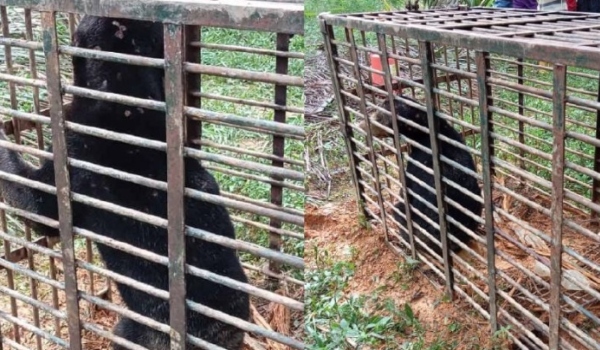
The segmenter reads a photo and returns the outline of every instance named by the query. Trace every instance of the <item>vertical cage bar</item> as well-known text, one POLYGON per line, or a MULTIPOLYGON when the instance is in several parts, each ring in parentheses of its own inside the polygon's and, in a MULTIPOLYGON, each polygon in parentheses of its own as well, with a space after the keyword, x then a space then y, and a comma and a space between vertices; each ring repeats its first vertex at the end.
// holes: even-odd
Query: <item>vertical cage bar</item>
MULTIPOLYGON (((283 106, 287 106, 287 85, 275 84, 274 101, 275 105, 283 106)), ((273 135, 273 155, 283 160, 285 147, 285 136, 273 135)), ((283 203, 283 188, 279 185, 271 184, 271 203, 281 207, 283 203)), ((276 50, 284 52, 289 52, 290 36, 287 34, 278 33, 276 37, 276 50)), ((282 239, 281 235, 274 231, 269 232, 269 248, 277 251, 281 251, 282 239)), ((276 73, 281 74, 288 74, 288 58, 277 55, 276 60, 276 73)), ((274 110, 274 122, 286 123, 286 110, 274 110)), ((281 273, 281 264, 270 259, 269 264, 269 271, 278 275, 281 273)), ((280 220, 271 217, 270 222, 270 226, 276 229, 280 229, 282 224, 280 220)), ((284 163, 280 160, 272 159, 272 165, 276 167, 283 167, 284 163)), ((279 279, 274 277, 270 277, 270 282, 275 286, 279 283, 279 279)), ((272 180, 283 181, 282 177, 272 176, 272 180)))
MULTIPOLYGON (((50 256, 49 261, 50 278, 57 281, 57 276, 56 259, 50 256)), ((52 304, 55 309, 59 309, 58 292, 57 288, 52 287, 52 304)), ((61 327, 61 319, 57 317, 54 317, 54 335, 59 336, 61 327)))
MULTIPOLYGON (((7 11, 7 7, 3 6, 0 9, 0 16, 2 23, 2 33, 3 37, 8 38, 10 37, 10 31, 9 26, 10 22, 7 11)), ((12 58, 12 47, 9 45, 5 45, 4 47, 5 55, 6 72, 10 75, 14 74, 12 58)), ((16 94, 16 87, 14 82, 8 82, 9 91, 10 103, 12 109, 17 109, 18 105, 16 94)), ((20 135, 19 120, 12 118, 12 121, 14 129, 14 135, 16 143, 21 144, 20 135)))
POLYGON ((76 31, 76 17, 74 13, 69 13, 68 16, 68 24, 70 36, 71 39, 73 39, 75 31, 76 31))
POLYGON ((339 78, 339 65, 335 58, 339 57, 337 47, 332 41, 335 38, 332 26, 327 24, 324 20, 319 18, 320 28, 324 38, 324 46, 327 53, 332 83, 339 114, 342 125, 340 129, 344 137, 351 167, 351 174, 355 187, 357 203, 359 207, 359 212, 365 219, 370 216, 366 210, 362 197, 364 193, 364 188, 361 182, 362 177, 358 169, 360 160, 357 156, 357 152, 356 147, 352 140, 354 133, 350 125, 349 114, 345 109, 346 99, 340 92, 343 86, 343 84, 339 78))
POLYGON ((345 30, 347 39, 350 43, 350 53, 353 63, 355 79, 357 80, 356 90, 360 101, 359 105, 361 113, 364 116, 367 127, 367 135, 366 139, 372 164, 372 175, 374 179, 374 186, 377 193, 377 198, 380 209, 380 215, 383 225, 384 231, 387 235, 389 234, 386 216, 386 210, 381 185, 378 166, 377 165, 377 159, 374 148, 373 137, 371 130, 370 119, 367 112, 366 96, 362 76, 359 65, 359 58, 354 34, 350 28, 345 30))
MULTIPOLYGON (((24 14, 26 29, 26 40, 30 41, 34 40, 33 36, 32 19, 32 13, 30 9, 25 9, 24 14)), ((35 55, 35 50, 29 48, 29 53, 30 73, 32 79, 38 79, 37 68, 37 61, 35 55)), ((33 105, 35 114, 40 114, 40 93, 38 87, 32 87, 33 91, 33 105)), ((38 144, 38 149, 44 149, 44 144, 43 135, 42 124, 38 123, 35 123, 35 126, 38 144)))
MULTIPOLYGON (((517 63, 518 86, 524 86, 524 71, 523 58, 518 58, 517 63)), ((525 145, 525 126, 523 121, 519 120, 518 123, 518 128, 519 132, 518 139, 520 144, 525 145)), ((524 116, 524 96, 523 91, 519 88, 518 97, 518 111, 519 115, 524 116)), ((518 151, 520 157, 519 162, 519 166, 523 171, 526 168, 525 163, 525 150, 520 146, 518 151)), ((521 176, 520 179, 522 183, 526 180, 521 176)))
POLYGON ((172 350, 186 350, 186 305, 185 300, 186 294, 185 271, 185 229, 184 196, 185 179, 184 168, 184 143, 185 139, 184 118, 184 81, 183 56, 185 48, 183 26, 175 24, 164 24, 165 75, 165 86, 167 142, 167 161, 168 235, 170 314, 170 333, 172 350))
MULTIPOLYGON (((600 180, 594 178, 592 186, 592 199, 593 203, 600 203, 600 180)), ((600 147, 595 147, 594 154, 594 172, 600 172, 600 147)), ((595 135, 596 139, 600 139, 600 110, 596 110, 596 128, 595 135)), ((594 209, 590 209, 591 217, 591 222, 594 227, 598 227, 600 224, 598 221, 598 215, 594 209)), ((597 88, 597 101, 600 102, 600 74, 599 76, 597 88)))
MULTIPOLYGON (((401 149, 400 138, 397 122, 397 116, 395 110, 395 104, 393 86, 390 75, 391 73, 388 61, 388 55, 385 35, 378 33, 377 36, 379 49, 381 52, 381 57, 382 67, 384 74, 384 79, 385 87, 389 97, 390 105, 390 110, 392 114, 392 126, 394 131, 393 140, 396 151, 396 156, 399 169, 399 178, 403 188, 403 198, 405 202, 405 212, 412 258, 417 259, 416 250, 413 231, 414 233, 409 195, 406 185, 405 170, 403 157, 401 149)), ((388 236, 386 235, 386 241, 388 236)))
MULTIPOLYGON (((71 40, 73 39, 76 31, 76 17, 74 13, 69 13, 67 17, 69 32, 71 40)), ((93 251, 92 242, 87 238, 85 239, 86 253, 86 261, 89 263, 93 263, 93 251)), ((94 272, 87 270, 88 277, 90 282, 88 286, 88 291, 91 295, 95 295, 95 285, 94 272)), ((96 309, 93 303, 87 303, 88 309, 89 314, 93 317, 95 313, 96 309)), ((107 295, 110 296, 110 279, 106 278, 107 291, 107 295)))
MULTIPOLYGON (((33 40, 32 16, 30 9, 24 9, 25 33, 26 40, 33 40)), ((29 50, 29 65, 31 77, 37 80, 37 69, 36 64, 35 51, 31 49, 29 50)), ((39 87, 32 87, 33 109, 35 114, 39 114, 40 110, 39 97, 39 87)), ((30 289, 32 298, 38 300, 38 281, 31 277, 29 280, 30 289)), ((37 136, 38 146, 39 149, 43 149, 44 145, 43 140, 42 128, 40 123, 36 123, 35 126, 37 136)), ((35 263, 32 250, 27 249, 27 259, 29 269, 34 270, 35 268, 35 263)), ((34 325, 40 329, 40 324, 39 309, 32 306, 33 310, 34 325)), ((26 240, 31 241, 31 230, 28 223, 24 222, 26 240)), ((42 349, 42 338, 38 335, 36 335, 36 345, 37 349, 42 349)), ((15 125, 15 134, 20 133, 20 129, 16 127, 21 123, 16 122, 15 125)))
MULTIPOLYGON (((9 28, 9 23, 6 6, 2 6, 0 9, 0 17, 2 24, 2 35, 5 37, 10 37, 9 28)), ((10 45, 4 45, 6 72, 11 75, 13 74, 12 65, 12 50, 10 45)), ((17 103, 14 92, 15 87, 13 82, 8 82, 11 108, 16 109, 17 103)), ((7 269, 7 284, 10 289, 15 289, 14 282, 14 274, 12 270, 7 269)), ((18 318, 18 311, 15 298, 10 297, 11 315, 18 318)), ((18 325, 13 324, 13 328, 14 340, 19 344, 21 336, 18 325)), ((11 118, 15 133, 14 135, 16 142, 21 141, 16 126, 18 125, 18 121, 13 118, 11 118)), ((4 232, 8 232, 8 228, 6 220, 6 213, 3 211, 0 212, 2 219, 2 228, 4 232)), ((11 248, 11 242, 4 240, 4 249, 5 257, 10 256, 11 248)))
MULTIPOLYGON (((454 46, 455 69, 460 70, 464 70, 460 66, 460 61, 459 59, 460 55, 458 46, 454 46)), ((462 82, 463 78, 457 75, 456 77, 458 92, 462 98, 464 92, 462 82)), ((465 115, 464 110, 464 102, 459 102, 459 114, 461 117, 465 115)), ((469 144, 466 137, 466 129, 463 125, 461 128, 465 141, 465 145, 469 144)), ((470 61, 470 59, 467 55, 467 61, 470 61)), ((471 128, 469 131, 473 131, 471 128)))
POLYGON ((487 81, 489 69, 489 57, 488 53, 477 51, 476 56, 477 79, 479 94, 479 104, 480 114, 482 161, 483 192, 485 222, 488 277, 488 287, 490 323, 491 333, 494 334, 498 329, 497 317, 496 272, 495 262, 494 225, 492 189, 491 161, 490 144, 490 117, 491 113, 488 108, 491 97, 487 81))
MULTIPOLYGON (((372 63, 370 59, 370 55, 368 51, 363 51, 363 56, 364 62, 368 65, 366 66, 372 67, 372 63)), ((360 32, 361 40, 364 48, 368 46, 367 41, 366 35, 364 30, 361 30, 360 32)), ((372 86, 373 85, 372 76, 371 74, 367 74, 365 79, 367 84, 372 86)))
POLYGON ((433 163, 434 178, 438 210, 439 214, 439 229, 442 246, 447 293, 450 298, 454 299, 452 263, 449 249, 449 245, 447 232, 446 203, 444 199, 445 187, 442 181, 442 173, 440 157, 439 130, 439 120, 436 116, 435 96, 433 91, 434 87, 434 73, 431 64, 435 61, 431 42, 419 42, 424 89, 431 144, 433 163))
POLYGON ((56 24, 56 12, 42 12, 43 44, 46 62, 47 87, 49 98, 52 135, 53 155, 59 218, 59 226, 62 248, 67 314, 67 320, 69 336, 69 345, 71 350, 82 350, 78 295, 74 250, 74 234, 72 229, 73 223, 71 202, 70 181, 67 163, 67 150, 65 132, 65 119, 62 102, 62 92, 56 24))
POLYGON ((565 157, 565 141, 566 135, 565 120, 566 98, 566 66, 558 64, 554 66, 553 87, 553 125, 554 143, 552 155, 552 198, 551 211, 552 225, 551 248, 550 266, 551 274, 550 297, 549 306, 550 311, 549 330, 549 349, 560 349, 560 318, 561 314, 560 303, 562 268, 562 244, 563 222, 564 179, 565 157))
MULTIPOLYGON (((33 299, 38 300, 38 282, 35 278, 31 277, 29 279, 29 284, 31 296, 33 299)), ((34 255, 33 257, 34 252, 30 249, 26 248, 26 256, 28 267, 31 271, 35 271, 34 255)), ((37 328, 41 328, 40 327, 39 309, 35 306, 31 305, 33 316, 34 324, 37 328)), ((31 242, 31 231, 30 227, 26 223, 25 228, 25 234, 26 240, 31 242)), ((42 339, 39 335, 35 335, 37 349, 42 350, 42 339)))
MULTIPOLYGON (((201 49, 200 45, 196 46, 191 45, 192 42, 201 42, 201 27, 197 26, 185 26, 184 31, 184 42, 186 45, 185 62, 197 63, 201 63, 201 49)), ((192 95, 192 91, 202 91, 201 82, 201 74, 186 74, 186 84, 185 105, 193 107, 201 108, 201 97, 192 95)), ((186 146, 199 149, 201 148, 201 143, 194 143, 191 141, 202 137, 202 121, 190 118, 186 118, 186 146)))

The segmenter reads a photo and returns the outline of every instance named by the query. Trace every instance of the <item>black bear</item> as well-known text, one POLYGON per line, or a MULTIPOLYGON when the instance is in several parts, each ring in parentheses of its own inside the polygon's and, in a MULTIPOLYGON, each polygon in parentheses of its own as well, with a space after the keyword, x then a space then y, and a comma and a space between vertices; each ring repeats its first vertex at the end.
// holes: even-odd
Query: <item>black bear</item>
MULTIPOLYGON (((164 58, 163 27, 161 23, 122 19, 87 16, 81 20, 73 39, 75 46, 85 48, 156 58, 164 58)), ((164 69, 137 66, 73 56, 74 84, 81 87, 159 101, 165 101, 164 69)), ((167 181, 167 160, 165 152, 108 140, 67 130, 66 135, 69 157, 161 181, 167 181)), ((166 141, 166 124, 165 113, 121 104, 74 96, 67 118, 72 122, 160 141, 166 141)), ((167 219, 167 193, 162 191, 69 166, 71 191, 167 219)), ((79 203, 73 202, 73 225, 99 234, 167 257, 167 230, 149 224, 79 203)), ((187 274, 186 283, 188 299, 245 320, 249 319, 249 296, 245 293, 187 274)), ((236 253, 237 251, 187 236, 186 243, 186 263, 243 282, 248 282, 236 253)), ((168 290, 168 268, 128 253, 97 243, 98 249, 108 269, 163 290, 168 290)), ((236 237, 228 211, 222 206, 186 198, 184 211, 187 225, 230 238, 236 237)), ((228 349, 238 349, 242 346, 244 332, 233 326, 188 310, 187 315, 187 333, 228 349)), ((0 191, 10 205, 58 220, 57 197, 53 195, 11 182, 2 180, 0 191)), ((164 323, 169 323, 169 302, 117 282, 117 287, 124 302, 130 310, 164 323)), ((56 183, 52 161, 44 161, 38 169, 24 162, 19 154, 0 147, 0 170, 52 185, 56 183)), ((153 350, 170 348, 170 336, 152 329, 128 318, 122 318, 114 329, 115 334, 153 350)), ((212 175, 195 159, 185 158, 185 187, 219 195, 219 187, 212 175)), ((38 224, 34 226, 38 233, 49 236, 58 236, 58 230, 38 224)), ((113 344, 113 349, 123 349, 119 344, 113 344)), ((0 137, 7 140, 3 132, 0 137)))
MULTIPOLYGON (((406 187, 432 205, 437 210, 433 210, 420 200, 409 194, 411 206, 436 223, 439 223, 439 213, 437 209, 437 196, 408 176, 406 176, 406 187)), ((443 176, 477 196, 482 194, 476 178, 442 161, 441 166, 443 176)), ((469 152, 440 140, 439 150, 443 156, 475 172, 476 170, 473 158, 469 152)), ((477 216, 481 216, 482 203, 463 193, 450 185, 445 184, 445 195, 449 198, 477 216)), ((428 129, 427 113, 405 103, 398 99, 394 100, 396 115, 402 117, 428 129)), ((427 232, 439 241, 433 243, 416 229, 412 231, 433 251, 441 255, 440 231, 432 226, 419 215, 412 211, 411 216, 412 220, 427 232)), ((397 120, 397 128, 400 135, 404 136, 427 149, 431 149, 430 135, 404 122, 397 120)), ((479 224, 462 210, 448 203, 447 212, 450 216, 467 228, 475 232, 479 224)), ((435 190, 434 176, 413 163, 409 161, 406 167, 406 174, 410 174, 435 190)), ((413 146, 408 156, 412 161, 420 163, 429 169, 433 169, 433 159, 432 154, 413 146)), ((462 135, 447 122, 440 119, 439 126, 439 133, 454 141, 465 144, 462 135)), ((463 243, 468 243, 472 238, 460 228, 448 221, 447 229, 449 233, 463 243)), ((389 128, 393 128, 391 116, 378 111, 369 118, 389 128)), ((391 136, 383 129, 371 123, 371 131, 374 137, 387 137, 391 136)), ((404 228, 407 224, 405 218, 394 212, 394 217, 404 228)), ((460 247, 449 239, 450 249, 456 252, 460 251, 460 247)), ((394 206, 402 213, 406 213, 404 203, 400 202, 394 206)), ((382 108, 390 111, 390 103, 387 99, 383 104, 382 108)), ((401 230, 401 234, 404 239, 409 240, 408 234, 401 230)), ((364 130, 368 129, 364 120, 359 126, 364 130)), ((401 96, 407 100, 417 102, 405 96, 401 96)))

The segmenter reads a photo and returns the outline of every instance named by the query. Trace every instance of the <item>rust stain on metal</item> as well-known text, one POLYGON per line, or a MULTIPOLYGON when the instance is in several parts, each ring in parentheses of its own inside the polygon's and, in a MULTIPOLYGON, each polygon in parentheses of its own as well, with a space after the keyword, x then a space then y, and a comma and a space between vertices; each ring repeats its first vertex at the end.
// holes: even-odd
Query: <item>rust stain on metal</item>
POLYGON ((171 341, 171 350, 186 350, 186 332, 187 326, 186 307, 185 254, 186 250, 185 239, 184 190, 185 186, 184 151, 184 118, 183 107, 185 90, 183 64, 183 55, 185 50, 184 39, 184 30, 182 25, 166 24, 164 28, 165 63, 165 97, 167 109, 166 119, 167 127, 167 187, 168 209, 168 232, 169 278, 171 341))
POLYGON ((116 0, 84 1, 61 1, 58 5, 56 0, 0 0, 0 5, 31 8, 37 10, 54 10, 60 5, 61 11, 73 13, 85 13, 90 15, 106 17, 118 17, 166 22, 172 23, 229 28, 257 30, 294 34, 304 34, 304 4, 261 1, 246 1, 176 0, 130 0, 126 1, 116 0))
POLYGON ((44 51, 46 58, 48 85, 52 131, 52 138, 54 158, 54 167, 57 192, 60 236, 62 244, 63 263, 65 274, 65 289, 67 304, 68 325, 70 349, 77 350, 82 350, 76 271, 74 256, 74 236, 72 222, 72 210, 70 194, 70 183, 67 165, 67 148, 65 136, 65 125, 62 96, 58 45, 55 12, 44 12, 42 15, 43 37, 44 51))
POLYGON ((479 94, 480 120, 481 128, 482 156, 483 188, 484 209, 487 253, 488 284, 489 308, 491 333, 494 334, 498 330, 497 309, 496 280, 496 266, 495 253, 496 255, 494 240, 495 236, 494 221, 494 209, 492 195, 493 180, 492 177, 492 160, 491 145, 493 142, 491 135, 491 113, 489 109, 491 97, 491 89, 487 81, 489 68, 488 54, 483 52, 476 52, 476 59, 477 79, 479 94))
POLYGON ((550 349, 561 349, 561 296, 562 262, 563 246, 562 248, 563 226, 564 176, 565 158, 565 146, 566 132, 565 125, 566 95, 567 79, 566 74, 567 70, 565 66, 561 65, 554 65, 553 108, 553 123, 554 145, 552 155, 552 190, 553 198, 551 208, 552 231, 550 252, 551 250, 550 265, 551 273, 550 298, 549 303, 550 307, 549 334, 550 337, 549 344, 550 349))

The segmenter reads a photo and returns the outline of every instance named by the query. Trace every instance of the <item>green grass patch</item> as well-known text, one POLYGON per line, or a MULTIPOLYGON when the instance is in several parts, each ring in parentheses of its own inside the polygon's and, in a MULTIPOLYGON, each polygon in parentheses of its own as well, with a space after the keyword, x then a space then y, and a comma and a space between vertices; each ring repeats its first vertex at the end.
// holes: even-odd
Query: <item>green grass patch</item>
MULTIPOLYGON (((388 298, 381 299, 376 292, 368 295, 354 293, 350 294, 346 292, 347 287, 355 272, 355 267, 351 259, 344 261, 334 261, 327 251, 321 251, 315 250, 316 266, 306 274, 305 298, 306 308, 306 330, 309 349, 318 350, 359 348, 363 346, 380 346, 384 345, 386 349, 397 349, 413 341, 417 342, 422 341, 424 330, 408 304, 400 308, 395 305, 394 301, 388 298), (407 340, 401 344, 396 339, 400 336, 407 340)), ((357 251, 351 251, 354 256, 357 251)))

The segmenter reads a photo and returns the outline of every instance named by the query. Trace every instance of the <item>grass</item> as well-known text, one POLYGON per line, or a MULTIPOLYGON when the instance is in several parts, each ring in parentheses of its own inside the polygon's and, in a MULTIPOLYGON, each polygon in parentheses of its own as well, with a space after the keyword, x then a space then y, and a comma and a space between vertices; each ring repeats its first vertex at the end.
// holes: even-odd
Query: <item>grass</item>
MULTIPOLYGON (((351 282, 358 267, 352 262, 357 260, 359 248, 352 247, 345 258, 334 258, 324 247, 314 248, 312 268, 306 274, 305 298, 306 312, 305 316, 306 324, 305 328, 308 339, 308 348, 312 350, 357 349, 363 348, 389 350, 402 349, 409 350, 450 350, 460 348, 475 350, 502 350, 507 336, 508 328, 503 328, 495 333, 489 347, 483 347, 477 336, 467 337, 460 333, 466 328, 473 328, 472 325, 464 324, 452 316, 442 318, 443 327, 423 323, 416 314, 410 304, 406 303, 398 305, 396 301, 382 294, 389 286, 383 286, 364 295, 351 290, 351 282)), ((397 273, 401 275, 400 280, 411 281, 415 270, 411 262, 398 267, 397 273)), ((449 302, 442 300, 433 303, 449 302)))
POLYGON ((402 334, 408 339, 423 339, 423 329, 408 304, 401 309, 397 309, 392 299, 381 300, 376 293, 368 295, 356 294, 348 295, 345 290, 356 269, 351 258, 346 261, 334 261, 326 251, 315 250, 316 267, 307 273, 305 301, 306 305, 306 331, 309 338, 309 348, 327 350, 331 349, 356 348, 369 345, 374 346, 384 345, 386 349, 398 349, 401 344, 397 343, 395 339, 398 334, 402 334))
MULTIPOLYGON (((272 103, 274 90, 270 84, 241 81, 223 77, 211 77, 207 76, 202 79, 202 92, 272 103)), ((231 145, 266 153, 272 153, 272 136, 214 124, 207 124, 203 130, 203 137, 221 145, 231 145)), ((202 59, 204 64, 228 67, 260 72, 275 72, 275 58, 244 53, 227 53, 214 50, 203 50, 202 59)), ((269 49, 274 49, 276 36, 270 33, 246 32, 232 30, 207 28, 202 32, 204 42, 269 49)), ((270 185, 256 181, 249 181, 243 178, 215 172, 216 177, 223 191, 229 192, 264 201, 270 199, 270 185)), ((273 110, 211 100, 204 100, 202 107, 213 111, 233 114, 262 119, 273 120, 273 110)), ((236 223, 239 238, 257 243, 263 246, 268 246, 269 235, 267 231, 236 223)), ((304 207, 304 193, 292 190, 284 189, 284 206, 302 211, 304 207)), ((285 157, 301 161, 304 150, 304 142, 287 139, 285 146, 285 157)), ((303 254, 303 241, 284 238, 284 251, 299 256, 303 254)), ((303 106, 303 91, 299 88, 288 88, 288 106, 303 106)), ((304 68, 302 60, 290 60, 289 75, 302 76, 304 68)), ((304 39, 300 36, 295 36, 290 42, 290 51, 299 52, 304 51, 304 39)), ((287 122, 294 125, 303 125, 303 119, 300 114, 288 113, 287 122)), ((255 157, 219 151, 225 154, 241 159, 270 164, 270 161, 259 160, 255 157)), ((256 262, 257 258, 245 253, 241 253, 243 260, 256 262)), ((248 219, 257 220, 268 225, 268 219, 242 215, 248 219)), ((302 228, 284 224, 284 228, 302 232, 302 228)), ((298 171, 302 171, 302 167, 294 167, 298 171)), ((207 151, 218 151, 207 147, 207 151)), ((294 184, 302 186, 301 182, 294 184)), ((260 175, 257 171, 252 173, 260 175)))

